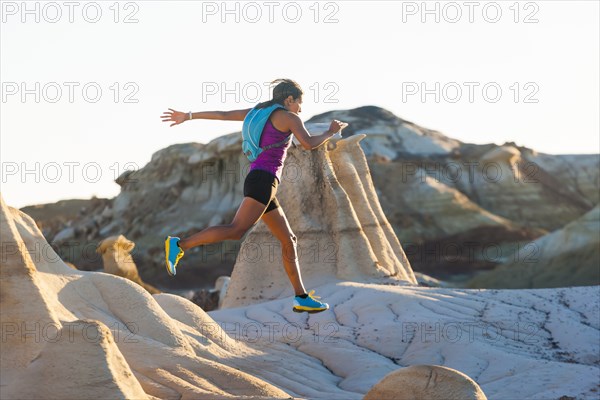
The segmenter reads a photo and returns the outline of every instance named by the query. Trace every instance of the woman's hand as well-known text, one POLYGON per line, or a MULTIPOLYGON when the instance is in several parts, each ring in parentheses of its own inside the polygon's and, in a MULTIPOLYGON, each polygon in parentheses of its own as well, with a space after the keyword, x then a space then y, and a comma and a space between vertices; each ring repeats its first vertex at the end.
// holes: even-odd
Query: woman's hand
POLYGON ((175 121, 174 122, 174 123, 169 126, 171 127, 180 124, 189 119, 188 114, 188 113, 179 112, 169 108, 170 112, 164 112, 164 113, 161 117, 163 122, 175 121))
POLYGON ((334 134, 340 132, 341 132, 342 129, 348 126, 348 123, 345 123, 338 120, 333 120, 330 126, 329 131, 329 132, 334 134))

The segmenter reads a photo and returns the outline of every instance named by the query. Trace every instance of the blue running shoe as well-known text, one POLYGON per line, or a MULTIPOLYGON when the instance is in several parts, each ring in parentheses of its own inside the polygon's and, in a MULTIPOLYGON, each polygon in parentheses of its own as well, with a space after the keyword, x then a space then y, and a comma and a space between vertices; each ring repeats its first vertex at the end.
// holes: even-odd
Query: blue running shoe
POLYGON ((315 291, 311 290, 306 298, 302 298, 298 296, 294 296, 293 307, 293 311, 298 313, 302 312, 315 313, 321 312, 329 309, 329 304, 321 302, 315 299, 321 298, 318 296, 313 296, 315 291))
POLYGON ((177 264, 181 258, 184 254, 184 250, 179 247, 178 243, 181 239, 179 237, 175 237, 167 236, 165 240, 166 269, 170 276, 176 275, 176 268, 177 264))

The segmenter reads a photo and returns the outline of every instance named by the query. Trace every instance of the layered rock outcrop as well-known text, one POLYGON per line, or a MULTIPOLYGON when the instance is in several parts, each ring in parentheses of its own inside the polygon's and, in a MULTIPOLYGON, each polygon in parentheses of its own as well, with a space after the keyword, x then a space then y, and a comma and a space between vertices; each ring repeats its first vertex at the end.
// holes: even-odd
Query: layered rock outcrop
POLYGON ((467 283, 467 287, 500 288, 533 288, 575 286, 600 284, 600 205, 596 207, 578 219, 555 231, 527 244, 517 252, 512 255, 509 260, 492 271, 480 274, 467 283))

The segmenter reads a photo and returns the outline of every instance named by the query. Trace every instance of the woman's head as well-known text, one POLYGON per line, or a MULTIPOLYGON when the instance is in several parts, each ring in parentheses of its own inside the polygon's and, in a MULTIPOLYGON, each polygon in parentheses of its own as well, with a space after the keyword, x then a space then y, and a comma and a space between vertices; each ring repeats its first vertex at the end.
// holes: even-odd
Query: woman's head
POLYGON ((289 111, 297 113, 301 113, 301 108, 303 91, 298 83, 290 79, 278 79, 271 82, 271 84, 277 84, 273 89, 273 98, 270 100, 257 105, 258 108, 265 108, 277 103, 285 107, 289 111))

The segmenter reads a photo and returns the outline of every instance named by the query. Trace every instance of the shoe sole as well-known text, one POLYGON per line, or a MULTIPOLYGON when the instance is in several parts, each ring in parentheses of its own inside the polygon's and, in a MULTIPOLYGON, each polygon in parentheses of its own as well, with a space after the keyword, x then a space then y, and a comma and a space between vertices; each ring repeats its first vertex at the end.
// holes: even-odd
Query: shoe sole
POLYGON ((327 310, 329 309, 312 310, 302 310, 294 308, 293 307, 293 311, 297 313, 301 313, 305 312, 310 313, 319 313, 327 310))

